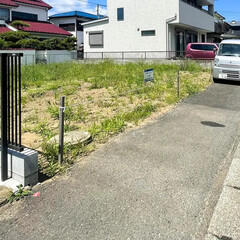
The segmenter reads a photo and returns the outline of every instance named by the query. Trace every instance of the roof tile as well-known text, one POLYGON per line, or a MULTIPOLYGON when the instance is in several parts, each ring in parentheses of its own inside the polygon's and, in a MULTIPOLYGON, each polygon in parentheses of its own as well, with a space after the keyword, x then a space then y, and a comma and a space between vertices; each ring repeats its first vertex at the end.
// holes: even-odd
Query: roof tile
POLYGON ((45 7, 49 9, 50 9, 53 7, 51 6, 43 1, 44 0, 14 0, 12 1, 22 3, 38 6, 45 7))
POLYGON ((0 26, 0 33, 3 33, 11 31, 10 29, 4 26, 0 26))
POLYGON ((0 0, 0 4, 3 5, 12 6, 16 6, 17 8, 18 4, 11 0, 0 0))
POLYGON ((35 22, 23 21, 31 26, 27 27, 25 27, 24 26, 23 31, 29 32, 33 32, 46 33, 53 34, 66 35, 71 36, 72 34, 61 28, 53 24, 45 22, 35 22))
POLYGON ((0 0, 0 4, 10 6, 14 6, 16 7, 20 5, 17 3, 22 3, 32 5, 43 7, 45 7, 49 9, 53 8, 48 4, 46 3, 42 0, 0 0))

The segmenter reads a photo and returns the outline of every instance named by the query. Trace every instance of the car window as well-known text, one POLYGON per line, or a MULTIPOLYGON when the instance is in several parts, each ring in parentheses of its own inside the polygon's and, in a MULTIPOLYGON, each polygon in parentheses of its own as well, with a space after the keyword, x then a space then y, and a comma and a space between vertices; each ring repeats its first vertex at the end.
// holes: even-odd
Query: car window
POLYGON ((221 43, 218 55, 223 56, 234 56, 239 57, 240 55, 240 44, 224 44, 226 43, 222 44, 221 43))
POLYGON ((198 50, 202 50, 202 44, 192 44, 191 47, 191 49, 198 50))
POLYGON ((216 46, 211 44, 205 44, 202 46, 202 50, 209 51, 213 51, 214 48, 216 48, 216 46))

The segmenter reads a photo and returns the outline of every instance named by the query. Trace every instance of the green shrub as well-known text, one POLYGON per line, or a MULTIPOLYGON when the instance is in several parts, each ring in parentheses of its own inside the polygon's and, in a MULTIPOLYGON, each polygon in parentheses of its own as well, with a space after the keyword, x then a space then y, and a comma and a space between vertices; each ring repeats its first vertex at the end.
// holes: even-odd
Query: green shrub
POLYGON ((6 41, 0 38, 0 49, 5 49, 7 45, 6 46, 6 41))
POLYGON ((43 45, 42 42, 36 39, 23 39, 19 41, 18 40, 17 45, 21 47, 19 48, 29 48, 39 50, 41 50, 43 45))
POLYGON ((74 50, 76 47, 77 38, 73 37, 68 37, 62 40, 62 44, 64 48, 64 49, 69 50, 74 50))
POLYGON ((29 48, 39 50, 71 50, 75 49, 77 40, 75 37, 68 37, 64 39, 60 39, 55 37, 41 41, 38 37, 30 35, 29 33, 21 31, 14 31, 16 32, 11 31, 13 32, 8 32, 0 34, 0 49, 11 48, 29 48))
POLYGON ((9 32, 3 33, 0 35, 1 39, 5 40, 6 42, 10 42, 15 43, 23 39, 26 39, 31 37, 31 35, 29 33, 20 31, 16 31, 14 32, 13 31, 9 32))
POLYGON ((43 45, 44 49, 53 50, 63 50, 64 48, 62 44, 62 40, 57 38, 51 38, 43 41, 43 45))

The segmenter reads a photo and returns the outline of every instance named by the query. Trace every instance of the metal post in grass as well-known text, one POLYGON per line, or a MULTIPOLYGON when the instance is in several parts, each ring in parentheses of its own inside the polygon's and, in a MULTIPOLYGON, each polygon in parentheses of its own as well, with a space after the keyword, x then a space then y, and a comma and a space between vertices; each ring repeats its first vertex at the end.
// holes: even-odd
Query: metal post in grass
POLYGON ((63 158, 64 144, 64 120, 65 104, 65 96, 64 96, 60 98, 60 102, 59 115, 59 147, 58 162, 60 166, 63 162, 63 158))
POLYGON ((179 99, 180 96, 180 72, 178 69, 177 76, 177 95, 179 99))
POLYGON ((212 72, 212 66, 210 66, 210 79, 209 79, 211 83, 213 73, 212 72))

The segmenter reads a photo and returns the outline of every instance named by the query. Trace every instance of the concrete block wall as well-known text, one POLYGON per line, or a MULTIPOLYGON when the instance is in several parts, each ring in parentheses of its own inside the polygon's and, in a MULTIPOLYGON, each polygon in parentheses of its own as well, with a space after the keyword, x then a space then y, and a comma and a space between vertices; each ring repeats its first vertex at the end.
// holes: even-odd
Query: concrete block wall
MULTIPOLYGON (((32 186, 37 184, 38 182, 38 153, 37 151, 26 148, 25 147, 24 151, 20 152, 13 150, 9 149, 8 152, 8 178, 12 178, 24 186, 30 185, 32 186)), ((0 155, 0 169, 1 167, 1 153, 0 155)), ((1 146, 0 149, 1 151, 1 146)))

